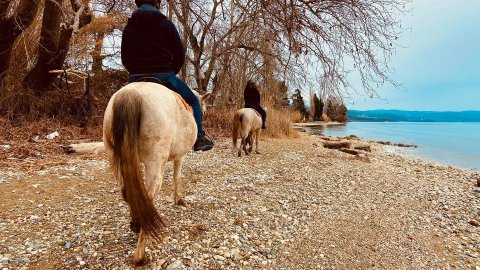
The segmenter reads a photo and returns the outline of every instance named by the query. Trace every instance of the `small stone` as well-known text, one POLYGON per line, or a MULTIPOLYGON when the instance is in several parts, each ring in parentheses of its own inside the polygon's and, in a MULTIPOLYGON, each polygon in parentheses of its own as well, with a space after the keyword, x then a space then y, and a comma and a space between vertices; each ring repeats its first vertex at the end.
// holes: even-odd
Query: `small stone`
POLYGON ((220 255, 214 255, 214 259, 220 261, 222 261, 226 259, 222 256, 220 255))
POLYGON ((480 222, 476 220, 471 220, 470 222, 469 220, 469 224, 476 227, 480 227, 480 222))
POLYGON ((166 267, 166 270, 174 270, 181 269, 183 266, 183 264, 181 260, 177 260, 175 261, 166 267))
POLYGON ((82 265, 82 267, 85 266, 86 263, 84 263, 86 262, 81 260, 79 263, 81 267, 82 265))
POLYGON ((7 257, 3 257, 1 260, 2 264, 8 264, 9 260, 9 258, 7 257))
POLYGON ((243 257, 240 254, 240 250, 237 248, 233 249, 231 252, 231 256, 233 260, 239 260, 243 257))
POLYGON ((466 255, 470 257, 475 258, 475 259, 478 258, 478 255, 467 252, 465 252, 466 255))
POLYGON ((71 247, 71 242, 70 241, 66 241, 65 245, 63 246, 67 249, 70 249, 71 247))

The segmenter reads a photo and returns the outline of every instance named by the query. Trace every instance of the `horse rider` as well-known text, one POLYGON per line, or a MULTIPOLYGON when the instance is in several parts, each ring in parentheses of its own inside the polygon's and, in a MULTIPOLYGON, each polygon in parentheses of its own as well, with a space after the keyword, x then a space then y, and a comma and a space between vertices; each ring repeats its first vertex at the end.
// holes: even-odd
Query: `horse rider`
POLYGON ((129 83, 137 81, 145 77, 153 77, 159 80, 163 84, 180 95, 192 108, 198 131, 197 139, 194 145, 194 151, 206 151, 212 149, 214 143, 206 137, 202 127, 202 120, 201 105, 196 96, 186 84, 176 76, 184 64, 185 60, 185 50, 182 44, 178 31, 172 22, 164 15, 159 11, 161 0, 134 0, 137 8, 133 13, 123 31, 121 47, 121 53, 122 63, 129 73, 129 83))
POLYGON ((266 111, 261 107, 260 102, 260 94, 258 89, 255 83, 251 80, 249 80, 245 88, 244 92, 244 96, 245 108, 251 108, 257 111, 261 115, 262 119, 262 129, 266 129, 266 111))

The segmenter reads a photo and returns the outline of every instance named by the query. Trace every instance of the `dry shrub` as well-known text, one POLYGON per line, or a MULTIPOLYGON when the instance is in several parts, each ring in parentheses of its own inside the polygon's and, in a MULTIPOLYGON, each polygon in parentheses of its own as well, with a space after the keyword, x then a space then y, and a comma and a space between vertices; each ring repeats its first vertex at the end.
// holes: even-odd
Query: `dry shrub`
POLYGON ((71 140, 101 140, 101 128, 82 128, 77 125, 70 125, 58 120, 54 118, 43 118, 33 122, 25 121, 14 123, 0 117, 0 145, 6 145, 10 148, 0 147, 0 160, 6 160, 10 158, 24 159, 29 157, 36 158, 43 158, 49 155, 53 155, 57 156, 63 153, 62 145, 67 145, 71 143, 71 140), (52 140, 45 139, 45 136, 55 131, 59 132, 59 136, 52 140))
POLYGON ((276 108, 270 109, 270 107, 267 111, 267 129, 261 132, 263 135, 272 138, 298 137, 298 134, 296 130, 292 128, 293 118, 295 116, 295 112, 292 112, 292 110, 281 108, 276 108))
MULTIPOLYGON (((11 148, 0 148, 0 158, 15 158, 38 157, 48 154, 56 155, 62 152, 60 145, 70 143, 77 140, 97 141, 102 139, 102 126, 104 110, 112 94, 124 85, 127 80, 126 72, 111 71, 102 73, 92 78, 90 90, 91 96, 91 111, 87 112, 87 102, 84 85, 82 80, 69 85, 68 90, 64 83, 63 88, 53 86, 41 96, 37 96, 33 93, 21 88, 3 94, 0 100, 0 144, 10 145, 11 148), (45 136, 55 131, 61 135, 53 140, 46 140, 45 136)), ((70 75, 69 80, 74 78, 70 75)))
POLYGON ((206 114, 203 120, 203 126, 206 131, 208 135, 215 137, 224 136, 231 136, 232 130, 233 120, 236 109, 232 108, 220 107, 208 107, 206 114))
MULTIPOLYGON (((87 109, 88 105, 83 80, 77 80, 72 84, 67 87, 64 82, 62 87, 58 87, 60 84, 56 82, 57 86, 53 86, 41 96, 37 96, 32 92, 21 88, 4 94, 0 99, 0 116, 4 121, 3 127, 7 122, 13 126, 24 126, 26 130, 34 131, 31 129, 37 126, 37 133, 42 131, 38 123, 50 123, 51 127, 60 125, 67 126, 75 130, 92 129, 88 133, 97 135, 101 134, 101 127, 103 119, 103 114, 109 100, 113 93, 122 87, 127 80, 128 75, 122 71, 107 71, 99 74, 91 79, 90 90, 90 104, 91 108, 90 113, 87 109), (33 126, 29 123, 36 123, 33 126)), ((69 80, 74 79, 70 75, 69 80)), ((82 134, 77 134, 81 137, 82 134)))
POLYGON ((297 110, 290 110, 290 116, 293 123, 297 123, 302 122, 303 118, 303 116, 301 112, 297 110))
MULTIPOLYGON (((286 109, 272 108, 267 109, 267 129, 262 132, 263 136, 271 138, 276 138, 297 137, 298 135, 297 131, 291 127, 293 120, 297 118, 297 112, 286 109)), ((231 135, 234 115, 236 111, 236 108, 216 107, 209 107, 206 114, 203 124, 208 133, 215 137, 222 136, 230 137, 231 135)))

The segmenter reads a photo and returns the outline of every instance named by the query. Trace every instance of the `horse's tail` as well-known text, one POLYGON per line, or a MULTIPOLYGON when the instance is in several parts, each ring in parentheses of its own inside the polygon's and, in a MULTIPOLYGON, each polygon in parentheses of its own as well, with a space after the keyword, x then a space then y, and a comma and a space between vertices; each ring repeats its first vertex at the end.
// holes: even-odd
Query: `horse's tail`
POLYGON ((131 211, 132 219, 138 223, 141 229, 148 235, 157 240, 161 240, 159 230, 164 224, 155 207, 153 200, 148 194, 143 181, 138 150, 139 134, 140 130, 142 99, 135 91, 125 91, 117 94, 113 103, 112 109, 113 113, 112 128, 111 132, 112 136, 112 140, 113 156, 111 162, 113 170, 120 184, 124 200, 129 204, 131 211))
POLYGON ((238 132, 239 127, 242 123, 243 114, 238 112, 236 114, 235 112, 233 124, 232 140, 234 148, 235 150, 237 146, 238 132))

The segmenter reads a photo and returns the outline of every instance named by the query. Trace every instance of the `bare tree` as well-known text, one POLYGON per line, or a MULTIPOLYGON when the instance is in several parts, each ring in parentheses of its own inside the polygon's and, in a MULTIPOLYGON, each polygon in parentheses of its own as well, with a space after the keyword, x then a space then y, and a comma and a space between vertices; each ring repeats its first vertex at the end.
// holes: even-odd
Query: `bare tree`
POLYGON ((11 57, 12 49, 17 38, 21 34, 28 28, 33 21, 34 17, 37 12, 39 5, 39 1, 25 0, 21 0, 18 2, 10 0, 0 0, 0 82, 5 78, 11 57))
POLYGON ((377 84, 388 82, 397 85, 390 79, 388 64, 390 57, 394 51, 394 46, 401 30, 400 23, 396 18, 397 14, 405 11, 405 6, 410 0, 338 0, 334 1, 320 0, 315 1, 297 0, 263 0, 262 7, 270 12, 263 13, 265 21, 276 34, 276 43, 284 45, 295 59, 308 60, 319 63, 316 67, 318 81, 321 89, 331 95, 340 97, 346 95, 351 88, 347 76, 352 71, 358 74, 365 92, 372 96, 376 95, 377 84))
POLYGON ((128 15, 132 9, 133 1, 123 0, 93 0, 90 4, 95 16, 90 24, 83 28, 78 37, 79 39, 74 50, 78 54, 88 56, 86 62, 91 62, 91 69, 93 73, 98 74, 102 72, 104 68, 103 60, 110 57, 114 57, 118 56, 120 49, 116 43, 108 42, 111 40, 120 39, 119 33, 123 28, 127 21, 128 15))
POLYGON ((38 57, 34 67, 28 73, 23 81, 23 85, 28 88, 34 89, 37 94, 41 94, 43 89, 52 83, 56 75, 48 73, 50 70, 61 69, 67 54, 70 47, 70 42, 72 35, 77 33, 80 29, 91 21, 92 17, 87 3, 77 0, 70 0, 70 10, 65 10, 64 5, 64 0, 46 0, 43 12, 43 17, 38 50, 38 57))

